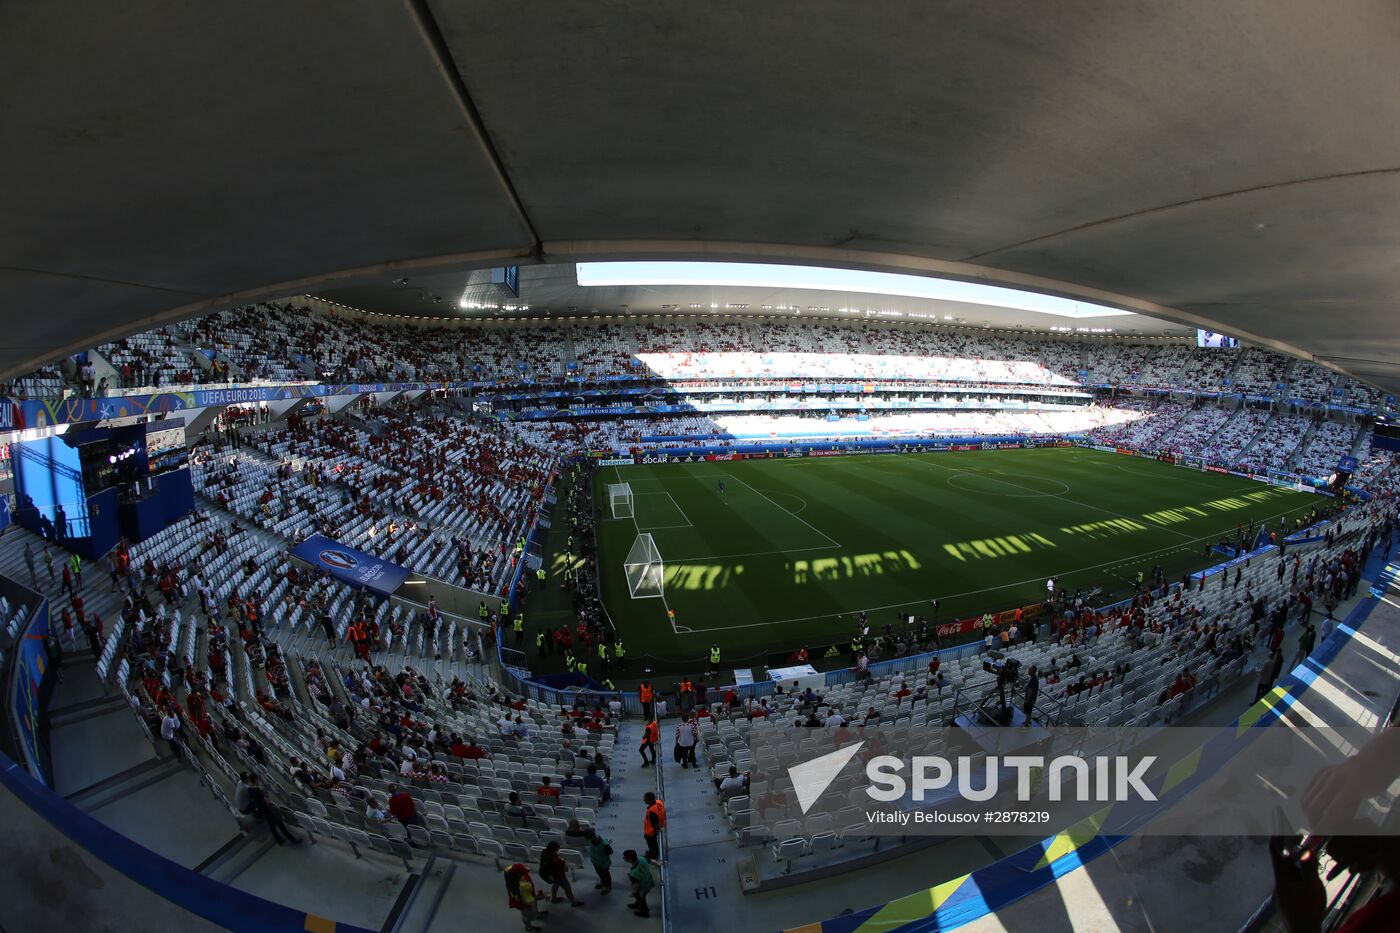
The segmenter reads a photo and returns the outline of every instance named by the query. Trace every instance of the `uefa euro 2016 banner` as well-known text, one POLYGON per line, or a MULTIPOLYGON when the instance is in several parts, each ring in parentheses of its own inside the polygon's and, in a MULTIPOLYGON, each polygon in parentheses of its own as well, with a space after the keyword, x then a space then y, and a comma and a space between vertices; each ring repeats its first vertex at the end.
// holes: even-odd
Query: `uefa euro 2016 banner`
POLYGON ((404 582, 409 574, 409 570, 371 554, 363 552, 321 535, 313 535, 291 548, 292 555, 330 574, 352 586, 366 588, 384 595, 392 595, 404 582))

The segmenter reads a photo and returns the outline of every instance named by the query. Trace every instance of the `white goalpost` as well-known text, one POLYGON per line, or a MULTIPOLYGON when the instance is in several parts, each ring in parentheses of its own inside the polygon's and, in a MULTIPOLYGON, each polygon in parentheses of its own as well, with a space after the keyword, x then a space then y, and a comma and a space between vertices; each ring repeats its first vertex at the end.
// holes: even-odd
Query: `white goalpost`
POLYGON ((634 505, 633 494, 629 483, 619 483, 609 485, 609 495, 611 514, 614 519, 629 519, 634 517, 634 505))
POLYGON ((636 598, 664 597, 664 566, 658 549, 651 534, 641 533, 636 538, 625 561, 624 568, 630 596, 636 598))

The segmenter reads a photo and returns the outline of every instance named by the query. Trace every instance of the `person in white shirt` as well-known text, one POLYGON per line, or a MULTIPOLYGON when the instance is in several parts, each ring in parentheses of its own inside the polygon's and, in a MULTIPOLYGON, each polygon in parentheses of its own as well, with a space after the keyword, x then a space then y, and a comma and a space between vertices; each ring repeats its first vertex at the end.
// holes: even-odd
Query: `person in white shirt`
POLYGON ((177 715, 172 710, 166 712, 161 721, 161 737, 172 746, 172 750, 178 753, 177 741, 181 733, 182 725, 177 715))
POLYGON ((746 780, 738 771, 736 767, 731 766, 728 775, 719 782, 718 790, 723 801, 742 794, 746 791, 746 780))
POLYGON ((381 801, 376 797, 371 795, 368 800, 365 813, 367 820, 380 825, 385 825, 393 821, 393 817, 385 810, 381 801))
POLYGON ((240 814, 248 815, 251 811, 251 800, 250 787, 246 773, 240 773, 234 796, 234 806, 240 814))
POLYGON ((870 677, 868 670, 869 662, 869 658, 867 654, 862 652, 857 659, 854 669, 855 674, 858 681, 866 679, 870 677))
POLYGON ((695 755, 698 738, 698 728, 693 718, 679 724, 676 728, 675 739, 677 750, 677 758, 683 768, 698 767, 695 755))
POLYGON ((1325 642, 1333 633, 1337 624, 1336 621, 1329 612, 1323 621, 1319 630, 1317 642, 1319 645, 1325 642))
POLYGON ((833 707, 830 710, 823 723, 825 728, 838 728, 846 722, 837 709, 833 707))

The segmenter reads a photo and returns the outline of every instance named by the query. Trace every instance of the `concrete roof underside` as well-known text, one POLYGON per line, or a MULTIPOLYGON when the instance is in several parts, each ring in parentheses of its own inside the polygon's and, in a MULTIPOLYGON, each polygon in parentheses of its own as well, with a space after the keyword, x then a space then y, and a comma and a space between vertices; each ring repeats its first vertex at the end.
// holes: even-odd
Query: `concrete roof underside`
POLYGON ((404 275, 391 280, 327 290, 316 295, 355 309, 418 318, 444 318, 454 321, 488 320, 498 322, 534 318, 557 320, 620 319, 643 315, 665 318, 680 315, 696 320, 713 316, 783 318, 805 314, 807 319, 856 321, 896 326, 935 324, 966 329, 987 328, 1036 336, 1054 332, 1056 336, 1091 337, 1111 333, 1116 336, 1194 338, 1194 329, 1117 311, 1099 316, 1086 309, 1074 317, 1000 304, 857 291, 759 285, 640 284, 579 285, 575 264, 538 264, 521 268, 519 300, 491 283, 492 270, 404 275), (466 308, 459 304, 463 299, 474 304, 466 308))
POLYGON ((0 35, 0 316, 0 375, 14 375, 60 353, 229 304, 502 264, 617 258, 719 258, 831 264, 981 279, 1097 300, 1183 324, 1202 324, 1312 358, 1390 390, 1400 390, 1400 10, 1387 0, 1325 5, 1306 0, 930 3, 903 0, 676 3, 449 0, 106 4, 53 0, 7 7, 0 35))

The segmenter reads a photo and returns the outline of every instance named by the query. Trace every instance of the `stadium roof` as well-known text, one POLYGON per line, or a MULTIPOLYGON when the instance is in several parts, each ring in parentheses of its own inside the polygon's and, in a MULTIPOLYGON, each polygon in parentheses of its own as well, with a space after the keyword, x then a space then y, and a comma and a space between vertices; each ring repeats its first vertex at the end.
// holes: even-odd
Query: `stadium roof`
POLYGON ((860 319, 877 322, 1062 333, 1080 336, 1189 337, 1195 330, 1112 308, 1048 295, 942 278, 822 267, 720 262, 608 262, 533 265, 520 269, 519 299, 491 284, 491 270, 404 276, 388 281, 327 290, 316 295, 354 309, 418 318, 481 319, 628 317, 638 315, 749 315, 860 319))
POLYGON ((1400 384, 1400 172, 1400 16, 1383 0, 1331 7, 1306 1, 924 4, 886 0, 692 4, 349 0, 339 3, 136 7, 60 1, 15 5, 0 36, 0 88, 6 131, 0 146, 0 284, 5 330, 0 375, 162 321, 250 299, 345 288, 513 262, 722 258, 927 273, 1034 288, 1213 328, 1312 357, 1394 391, 1400 384))

